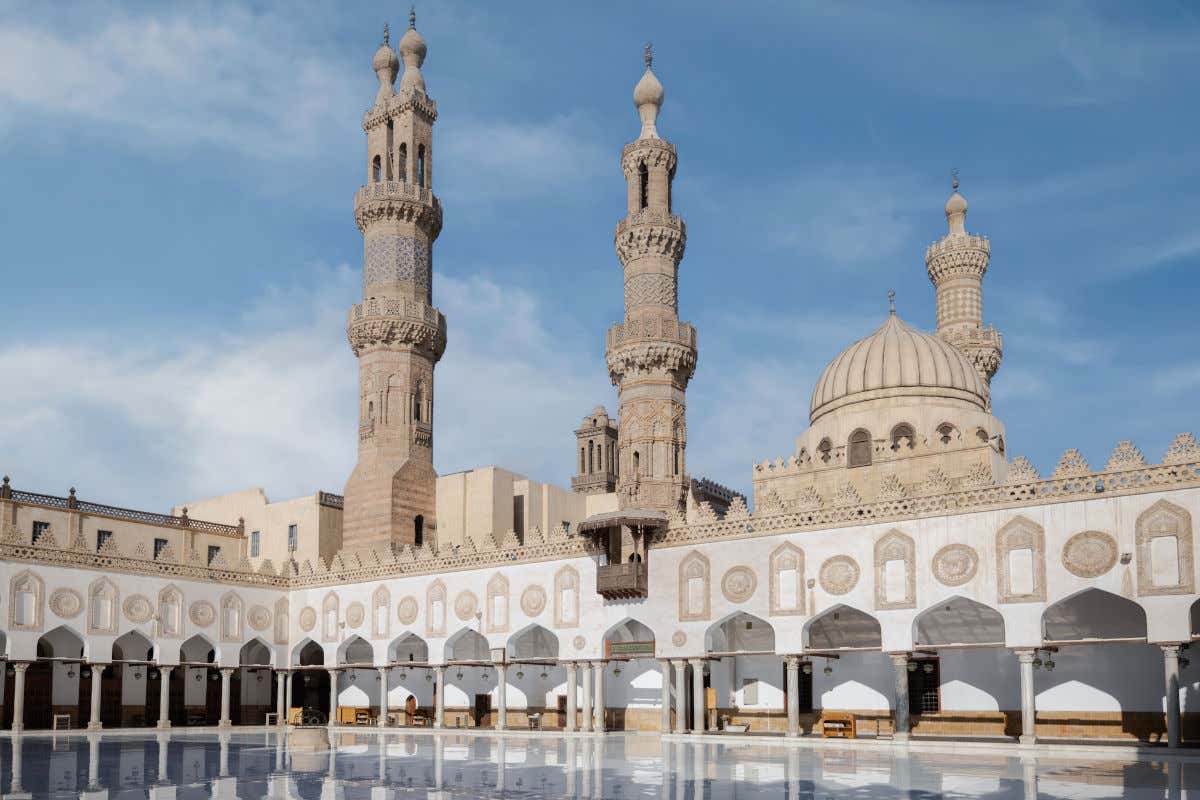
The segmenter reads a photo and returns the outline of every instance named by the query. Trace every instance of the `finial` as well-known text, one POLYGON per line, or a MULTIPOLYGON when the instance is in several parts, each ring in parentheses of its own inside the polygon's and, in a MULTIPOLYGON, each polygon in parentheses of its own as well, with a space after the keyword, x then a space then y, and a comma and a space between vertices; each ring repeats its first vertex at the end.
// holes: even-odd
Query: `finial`
POLYGON ((957 192, 959 185, 959 170, 957 167, 951 169, 952 181, 952 189, 957 192))
POLYGON ((409 15, 410 29, 415 29, 415 4, 410 6, 410 11, 409 15))
POLYGON ((890 314, 895 315, 896 311, 895 304, 895 297, 896 293, 894 289, 888 289, 888 295, 890 310, 890 314))
POLYGON ((651 69, 652 65, 653 56, 652 51, 652 44, 648 42, 645 46, 644 58, 647 69, 651 69))
POLYGON ((385 22, 383 28, 383 35, 382 46, 389 46, 389 24, 385 22))

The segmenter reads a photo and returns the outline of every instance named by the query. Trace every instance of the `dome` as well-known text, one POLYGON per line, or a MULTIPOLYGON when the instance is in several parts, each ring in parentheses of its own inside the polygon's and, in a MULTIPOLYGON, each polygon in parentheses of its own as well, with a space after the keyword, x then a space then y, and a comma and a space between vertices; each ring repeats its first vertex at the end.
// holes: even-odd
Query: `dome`
POLYGON ((373 65, 374 72, 379 72, 385 70, 390 70, 393 76, 399 67, 399 61, 397 55, 387 43, 385 37, 385 41, 374 54, 373 65))
POLYGON ((428 51, 423 37, 411 26, 404 34, 399 43, 399 53, 406 66, 421 67, 428 51))
POLYGON ((664 90, 662 85, 648 66, 643 75, 635 87, 633 98, 636 106, 640 107, 647 104, 651 104, 655 106, 661 106, 664 99, 664 90))
POLYGON ((817 419, 835 410, 858 402, 898 397, 952 400, 986 411, 987 387, 968 358, 953 346, 932 335, 917 330, 909 326, 893 313, 873 334, 852 344, 826 367, 814 389, 810 410, 810 422, 815 423, 817 419))
POLYGON ((964 197, 955 190, 945 205, 945 212, 947 215, 963 213, 964 215, 968 209, 968 204, 964 197))

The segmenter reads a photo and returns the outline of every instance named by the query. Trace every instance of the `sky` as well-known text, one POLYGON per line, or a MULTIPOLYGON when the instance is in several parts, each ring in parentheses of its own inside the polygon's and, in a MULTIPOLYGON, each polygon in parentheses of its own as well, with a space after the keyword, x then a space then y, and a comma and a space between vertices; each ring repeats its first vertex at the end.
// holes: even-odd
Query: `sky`
MULTIPOLYGON (((1130 3, 476 2, 432 0, 415 9, 429 51, 423 72, 438 109, 433 176, 446 213, 434 254, 434 301, 448 319, 449 346, 436 371, 435 466, 441 474, 493 464, 566 487, 574 468, 574 429, 597 403, 617 409, 603 359, 605 329, 622 316, 621 270, 611 240, 626 199, 619 152, 640 130, 631 96, 649 40, 666 97, 658 128, 680 154, 673 199, 689 230, 680 273, 680 316, 698 328, 700 362, 688 392, 689 471, 750 493, 752 463, 790 455, 808 420, 810 390, 827 362, 885 320, 889 287, 906 322, 932 330, 935 298, 924 267, 924 247, 944 234, 950 170, 959 169, 970 231, 990 236, 993 256, 984 285, 984 318, 1004 335, 1004 361, 993 383, 994 412, 1006 425, 1009 456, 1026 455, 1045 476, 1068 447, 1101 468, 1118 440, 1132 439, 1154 463, 1179 431, 1195 430, 1200 371, 1196 322, 1200 299, 1200 14, 1190 3, 1130 3)), ((343 487, 356 458, 357 364, 345 340, 345 313, 361 294, 362 239, 353 222, 353 197, 367 170, 361 119, 379 84, 370 66, 385 20, 400 34, 409 10, 402 3, 49 3, 0 0, 0 467, 19 488, 153 510, 254 485, 276 500, 343 487)))

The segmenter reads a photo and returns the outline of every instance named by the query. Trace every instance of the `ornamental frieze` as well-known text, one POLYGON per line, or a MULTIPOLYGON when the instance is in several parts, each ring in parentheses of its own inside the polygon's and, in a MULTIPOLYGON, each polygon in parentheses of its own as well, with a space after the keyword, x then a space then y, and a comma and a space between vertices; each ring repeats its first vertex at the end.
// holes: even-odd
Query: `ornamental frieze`
POLYGON ((152 602, 146 596, 139 594, 134 594, 127 597, 123 603, 123 612, 126 619, 135 624, 144 624, 152 618, 154 611, 152 602))
POLYGON ((1117 541, 1107 533, 1096 531, 1085 531, 1074 535, 1063 545, 1062 558, 1063 566, 1071 573, 1082 578, 1096 578, 1109 572, 1116 563, 1119 555, 1117 541))
POLYGON ((860 572, 857 562, 849 556, 843 555, 838 555, 829 558, 821 566, 819 572, 819 581, 823 590, 830 595, 843 595, 849 593, 858 583, 860 572))
POLYGON ((192 603, 189 609, 189 618, 193 625, 200 627, 207 627, 212 625, 216 618, 216 614, 215 607, 209 602, 204 600, 200 600, 192 603))
POLYGON ((961 586, 971 580, 976 574, 978 565, 978 555, 973 547, 963 544, 949 544, 939 549, 935 554, 932 561, 932 570, 937 580, 942 584, 949 587, 961 586))
POLYGON ((731 603, 742 603, 750 599, 757 586, 757 577, 754 571, 748 566, 735 566, 726 571, 721 582, 722 595, 731 603))
POLYGON ((248 623, 253 630, 261 632, 266 630, 271 626, 272 616, 270 611, 262 605, 254 605, 250 609, 247 615, 247 619, 248 623))
POLYGON ((310 632, 315 628, 317 621, 317 613, 314 607, 308 606, 300 611, 298 618, 298 624, 301 630, 306 633, 310 632))
POLYGON ((72 619, 81 613, 83 605, 83 599, 80 593, 74 589, 63 587, 53 591, 49 599, 49 609, 57 616, 64 619, 72 619))

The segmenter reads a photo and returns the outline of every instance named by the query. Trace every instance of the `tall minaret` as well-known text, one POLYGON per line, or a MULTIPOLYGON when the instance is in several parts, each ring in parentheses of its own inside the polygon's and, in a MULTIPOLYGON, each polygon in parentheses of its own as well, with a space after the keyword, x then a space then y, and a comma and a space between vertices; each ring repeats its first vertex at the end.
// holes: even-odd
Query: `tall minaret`
POLYGON ((927 271, 936 291, 937 334, 965 354, 972 362, 987 385, 1000 366, 1002 354, 1002 338, 993 326, 984 327, 982 308, 983 303, 982 280, 990 261, 990 244, 987 238, 968 234, 965 229, 965 219, 968 208, 967 200, 958 192, 958 178, 956 172, 952 181, 953 194, 944 207, 949 229, 947 235, 927 248, 926 259, 927 271))
POLYGON ((436 474, 432 462, 432 420, 434 404, 434 368, 446 346, 446 320, 432 304, 432 245, 442 228, 442 207, 432 191, 432 127, 437 116, 437 106, 427 95, 421 69, 427 45, 415 29, 415 14, 410 13, 410 25, 398 45, 404 68, 398 91, 393 89, 399 63, 388 43, 387 27, 373 65, 381 83, 373 106, 362 120, 367 137, 367 182, 355 196, 355 220, 364 237, 363 303, 351 307, 347 335, 360 366, 360 421, 358 462, 346 485, 342 546, 348 549, 422 543, 436 534, 435 505, 436 474))
POLYGON ((676 164, 675 147, 657 134, 656 119, 664 97, 663 88, 651 70, 652 57, 649 44, 645 56, 646 70, 633 92, 641 123, 640 137, 623 148, 622 167, 628 186, 628 215, 616 226, 615 247, 624 270, 625 320, 608 330, 606 354, 610 377, 619 390, 618 490, 621 506, 665 510, 683 509, 688 483, 685 458, 686 440, 686 387, 694 371, 697 357, 695 329, 679 320, 677 310, 678 266, 684 252, 687 231, 681 218, 672 214, 672 187, 676 164))

